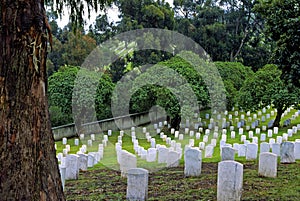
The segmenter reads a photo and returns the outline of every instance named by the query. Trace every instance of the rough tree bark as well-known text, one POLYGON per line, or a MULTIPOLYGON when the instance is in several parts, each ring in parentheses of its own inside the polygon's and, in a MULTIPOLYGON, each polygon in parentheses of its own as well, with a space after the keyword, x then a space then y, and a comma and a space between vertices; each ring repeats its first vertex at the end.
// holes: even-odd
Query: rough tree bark
POLYGON ((47 88, 46 73, 47 35, 47 23, 43 0, 1 0, 0 37, 0 158, 0 200, 47 200, 51 201, 58 200, 65 200, 63 193, 54 146, 54 139, 51 131, 46 94, 47 88))
POLYGON ((280 127, 280 125, 281 117, 285 110, 285 108, 281 107, 277 107, 277 114, 273 123, 272 128, 275 127, 280 127))

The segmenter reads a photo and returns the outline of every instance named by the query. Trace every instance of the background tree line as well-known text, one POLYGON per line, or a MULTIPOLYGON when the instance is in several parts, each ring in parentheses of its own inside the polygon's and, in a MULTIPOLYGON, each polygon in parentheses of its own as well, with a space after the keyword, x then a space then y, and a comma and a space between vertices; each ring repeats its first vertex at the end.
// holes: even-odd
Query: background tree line
MULTIPOLYGON (((288 65, 280 54, 278 43, 270 29, 274 26, 274 19, 272 26, 268 25, 263 7, 268 5, 251 0, 235 1, 213 1, 175 0, 173 7, 164 1, 156 1, 150 0, 136 1, 118 0, 114 2, 120 11, 119 22, 109 22, 106 12, 98 16, 94 24, 90 25, 88 31, 79 28, 74 32, 70 23, 62 29, 56 24, 57 16, 53 13, 49 13, 52 30, 54 36, 53 51, 49 54, 47 64, 48 64, 50 108, 53 126, 72 122, 71 113, 71 90, 65 91, 61 89, 60 93, 69 93, 57 97, 57 83, 61 82, 69 86, 73 85, 70 77, 74 78, 75 66, 80 66, 90 51, 103 42, 116 34, 131 30, 145 28, 159 28, 177 31, 191 38, 202 46, 209 54, 217 67, 225 85, 227 100, 227 109, 237 106, 246 110, 253 110, 263 107, 267 104, 274 104, 280 114, 283 109, 297 102, 297 90, 293 90, 293 84, 281 91, 278 80, 287 83, 281 78, 290 77, 281 73, 282 63, 277 62, 279 68, 275 67, 263 67, 269 63, 276 63, 275 56, 288 65), (265 88, 255 87, 255 81, 264 81, 265 88), (269 76, 277 77, 278 81, 269 83, 269 76), (262 72, 266 72, 263 77, 259 76, 262 72), (64 67, 56 73, 60 66, 64 67)), ((177 52, 174 46, 174 54, 153 50, 135 51, 121 57, 104 69, 105 78, 102 82, 107 86, 104 94, 97 93, 97 100, 105 100, 101 106, 97 106, 97 118, 102 119, 112 117, 109 106, 112 91, 116 83, 128 72, 137 69, 144 64, 154 64, 160 62, 178 71, 191 81, 191 85, 197 95, 199 105, 203 108, 209 107, 210 101, 208 91, 201 77, 195 78, 189 64, 174 56, 177 52)), ((172 117, 179 114, 178 100, 167 90, 157 86, 145 86, 135 93, 130 103, 130 112, 141 112, 149 110, 152 106, 160 103, 168 108, 168 114, 172 117), (161 97, 169 102, 164 104, 161 97)), ((151 34, 136 39, 138 47, 151 46, 155 49, 163 44, 163 40, 154 40, 151 34)), ((129 49, 131 44, 116 44, 116 48, 123 49, 129 49)), ((297 11, 290 10, 290 16, 297 15, 297 11)), ((291 28, 295 21, 290 19, 291 28)), ((298 62, 293 56, 293 62, 298 62)), ((295 72, 295 66, 290 71, 295 72)), ((288 67, 283 69, 288 72, 288 67)), ((274 124, 279 124, 278 119, 274 124)), ((286 3, 282 9, 286 9, 286 3)))

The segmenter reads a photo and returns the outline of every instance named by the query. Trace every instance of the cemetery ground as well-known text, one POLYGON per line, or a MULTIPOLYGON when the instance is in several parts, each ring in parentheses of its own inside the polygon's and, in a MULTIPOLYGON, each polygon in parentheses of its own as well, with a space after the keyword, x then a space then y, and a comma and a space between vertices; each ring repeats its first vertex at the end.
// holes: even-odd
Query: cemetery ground
MULTIPOLYGON (((149 181, 148 192, 149 200, 165 201, 176 200, 186 201, 203 200, 217 200, 217 163, 212 162, 204 163, 202 165, 202 172, 200 177, 184 177, 183 170, 183 164, 176 168, 165 168, 159 171, 155 172, 149 174, 149 181)), ((256 162, 242 162, 244 166, 244 176, 242 200, 281 201, 299 200, 300 192, 300 162, 293 164, 280 164, 278 167, 278 178, 267 178, 259 177, 257 173, 258 166, 256 162)), ((126 200, 126 190, 127 182, 126 178, 122 178, 119 171, 108 169, 98 164, 97 166, 84 172, 80 172, 79 180, 71 180, 66 182, 65 193, 67 200, 117 200, 126 200)))
MULTIPOLYGON (((137 157, 137 167, 141 167, 149 170, 148 200, 217 200, 217 186, 218 164, 221 160, 220 151, 220 143, 221 135, 219 135, 212 157, 208 158, 202 156, 202 164, 201 175, 196 177, 184 177, 184 157, 181 158, 179 166, 167 168, 161 164, 154 162, 147 162, 137 157)), ((116 156, 115 144, 118 140, 119 131, 113 132, 106 147, 104 149, 104 156, 99 163, 85 171, 80 171, 78 180, 67 180, 65 184, 65 193, 67 200, 126 200, 127 177, 122 177, 116 160, 116 156)), ((258 175, 258 159, 249 161, 244 157, 238 157, 236 153, 234 160, 244 165, 243 176, 243 183, 242 200, 300 200, 300 161, 297 159, 295 163, 287 164, 280 164, 280 157, 278 158, 277 177, 273 178, 262 177, 258 175)), ((122 149, 135 153, 131 139, 130 130, 127 130, 123 137, 122 149)), ((82 144, 88 144, 89 135, 84 140, 80 140, 80 146, 74 146, 74 139, 68 139, 68 144, 71 144, 69 153, 76 153, 82 144)), ((147 149, 152 146, 143 136, 142 131, 137 128, 136 133, 140 145, 147 149)), ((228 144, 241 143, 238 129, 234 129, 237 133, 235 138, 230 137, 231 133, 228 127, 226 135, 228 144)), ((103 137, 103 133, 96 136, 92 146, 87 147, 89 152, 97 151, 98 144, 102 143, 103 137)), ((300 118, 296 117, 288 127, 279 128, 278 135, 285 133, 294 126, 300 125, 300 118)), ((152 135, 156 140, 156 144, 161 144, 166 145, 166 141, 158 135, 152 135)), ((184 144, 189 144, 189 133, 180 141, 184 149, 184 144)), ((291 110, 291 112, 282 118, 282 122, 291 118, 296 110, 291 110)), ((288 141, 294 141, 300 138, 300 130, 298 133, 288 138, 288 141)), ((61 142, 56 142, 57 148, 57 153, 62 151, 65 147, 61 142)), ((201 142, 204 134, 201 132, 201 138, 194 141, 195 148, 201 142)), ((267 121, 260 123, 260 126, 267 125, 267 121)), ((248 135, 248 131, 244 130, 244 135, 248 135)), ((254 129, 254 136, 259 136, 254 129)), ((233 119, 236 117, 232 111, 232 113, 233 119)), ((260 131, 264 134, 268 131, 260 131)), ((172 134, 167 135, 172 137, 172 134)))

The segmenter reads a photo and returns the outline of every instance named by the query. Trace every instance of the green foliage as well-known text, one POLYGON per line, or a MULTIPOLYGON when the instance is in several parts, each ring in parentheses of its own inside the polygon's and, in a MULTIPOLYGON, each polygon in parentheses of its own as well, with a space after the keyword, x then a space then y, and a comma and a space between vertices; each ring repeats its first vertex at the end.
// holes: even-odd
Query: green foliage
POLYGON ((49 109, 50 116, 51 126, 54 127, 62 125, 65 125, 72 122, 73 121, 71 116, 67 114, 62 112, 62 108, 58 106, 50 106, 49 109))
POLYGON ((83 63, 86 58, 90 53, 90 52, 96 48, 96 41, 92 38, 87 35, 83 35, 81 32, 77 31, 75 35, 72 31, 68 35, 68 40, 64 45, 64 52, 62 56, 66 65, 70 65, 79 66, 83 63))
POLYGON ((227 105, 227 109, 229 110, 236 105, 237 101, 236 98, 241 87, 243 86, 244 82, 248 77, 253 75, 253 72, 250 67, 247 67, 240 63, 236 62, 215 62, 216 67, 217 67, 221 77, 222 77, 226 91, 227 105))
MULTIPOLYGON (((181 117, 188 119, 192 118, 195 109, 204 108, 208 107, 210 102, 210 96, 202 77, 193 66, 184 59, 178 56, 176 56, 167 61, 158 63, 158 64, 139 71, 133 71, 124 77, 124 82, 118 85, 117 90, 120 97, 115 99, 121 102, 117 105, 118 111, 122 111, 123 106, 130 97, 130 113, 149 111, 154 106, 159 106, 164 109, 167 115, 172 119, 177 119, 181 117)), ((173 124, 177 124, 181 121, 177 121, 173 124)), ((176 127, 179 125, 171 125, 176 127)))
MULTIPOLYGON (((74 86, 74 82, 76 78, 79 69, 78 67, 68 66, 64 66, 59 69, 59 71, 55 73, 48 78, 48 94, 49 106, 55 106, 61 108, 61 112, 64 114, 71 115, 72 113, 72 91, 74 86)), ((72 122, 67 122, 70 123, 72 122)))
POLYGON ((102 74, 100 80, 98 79, 96 94, 95 104, 96 108, 97 120, 101 120, 109 118, 113 117, 112 116, 110 106, 111 105, 111 101, 112 91, 113 91, 115 86, 110 77, 106 74, 102 74))
POLYGON ((278 68, 276 65, 266 65, 261 69, 257 71, 254 75, 246 79, 242 88, 240 89, 238 98, 239 106, 246 110, 255 110, 260 109, 269 105, 273 105, 278 111, 277 116, 274 123, 277 127, 280 121, 281 115, 283 111, 292 105, 297 105, 299 100, 299 89, 290 87, 290 86, 285 84, 281 77, 282 72, 278 68))
POLYGON ((177 31, 190 37, 202 46, 206 52, 210 55, 213 61, 237 61, 241 62, 245 65, 253 67, 255 70, 267 63, 269 59, 272 46, 271 46, 269 41, 262 32, 263 21, 258 14, 253 11, 253 7, 257 1, 243 1, 241 4, 234 1, 221 0, 223 1, 203 1, 177 0, 174 3, 174 10, 176 14, 175 22, 177 31))
POLYGON ((204 108, 208 107, 209 101, 209 96, 208 91, 201 74, 199 74, 192 65, 192 64, 183 59, 179 56, 178 56, 171 58, 171 59, 161 63, 161 64, 166 66, 174 70, 184 77, 190 85, 197 98, 198 103, 197 104, 201 107, 199 108, 204 108))
POLYGON ((73 113, 77 118, 78 114, 82 118, 82 122, 90 122, 88 121, 103 119, 111 117, 110 104, 111 96, 114 86, 109 76, 101 73, 93 72, 83 69, 79 70, 79 67, 69 66, 65 66, 58 69, 60 70, 48 78, 48 95, 50 108, 52 112, 51 120, 55 126, 73 122, 73 113), (92 116, 94 111, 96 111, 96 116, 92 116), (74 87, 76 83, 76 89, 74 87))
POLYGON ((299 30, 300 20, 300 15, 299 0, 261 0, 259 4, 256 6, 256 10, 262 15, 266 22, 266 34, 276 42, 276 48, 274 52, 272 61, 276 64, 282 69, 285 80, 294 84, 295 86, 300 87, 300 45, 299 47, 300 39, 300 34, 299 30))

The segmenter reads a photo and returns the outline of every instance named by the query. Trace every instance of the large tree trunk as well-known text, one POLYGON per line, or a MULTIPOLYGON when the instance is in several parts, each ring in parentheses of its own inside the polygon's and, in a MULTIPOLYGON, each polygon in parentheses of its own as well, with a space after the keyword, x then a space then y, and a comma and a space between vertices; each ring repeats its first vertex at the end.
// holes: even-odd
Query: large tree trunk
POLYGON ((47 200, 52 201, 65 199, 63 193, 54 146, 54 139, 51 131, 46 94, 47 89, 46 72, 47 36, 47 24, 43 0, 1 0, 0 37, 0 157, 0 200, 47 200))
POLYGON ((280 123, 282 114, 283 114, 284 110, 283 108, 277 108, 277 114, 273 123, 272 127, 280 127, 280 123))

